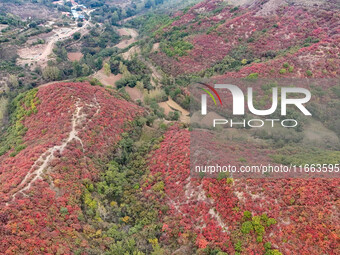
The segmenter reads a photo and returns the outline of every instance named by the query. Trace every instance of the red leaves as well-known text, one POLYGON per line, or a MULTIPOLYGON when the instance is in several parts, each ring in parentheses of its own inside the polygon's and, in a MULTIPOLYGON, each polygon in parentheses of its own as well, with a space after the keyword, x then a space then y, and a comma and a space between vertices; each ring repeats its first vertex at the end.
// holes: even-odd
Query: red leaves
MULTIPOLYGON (((212 179, 197 179, 191 178, 189 173, 190 135, 188 131, 173 127, 166 133, 160 148, 153 152, 149 160, 151 175, 164 183, 165 200, 156 193, 152 199, 158 198, 162 202, 169 206, 170 210, 165 214, 159 214, 163 220, 164 241, 174 237, 180 244, 180 236, 193 232, 197 234, 196 243, 197 248, 218 247, 231 254, 235 253, 232 233, 237 233, 240 229, 244 211, 249 211, 255 216, 265 214, 276 219, 277 224, 267 227, 263 237, 264 242, 269 242, 284 254, 335 254, 338 239, 335 233, 339 230, 336 200, 339 196, 337 188, 340 184, 339 180, 335 179, 325 180, 320 179, 316 180, 284 179, 277 180, 265 179, 244 179, 236 180, 231 184, 224 179, 220 180, 212 179)), ((236 164, 240 157, 246 157, 249 165, 259 161, 264 162, 269 159, 256 153, 257 149, 251 143, 247 143, 246 149, 240 149, 240 145, 231 142, 227 145, 229 149, 228 159, 231 164, 236 164)), ((264 254, 263 244, 257 242, 255 237, 250 237, 243 251, 249 254, 264 254)), ((144 190, 148 195, 156 181, 144 190)), ((211 140, 208 136, 201 139, 211 140)))
MULTIPOLYGON (((119 140, 119 134, 127 129, 124 125, 143 112, 139 107, 110 95, 104 88, 96 87, 86 83, 60 83, 40 88, 37 95, 41 103, 37 106, 38 112, 26 118, 24 124, 28 130, 24 138, 27 148, 23 150, 14 158, 5 155, 0 158, 0 180, 2 184, 0 188, 0 219, 5 223, 0 232, 0 245, 0 253, 11 254, 41 253, 41 249, 48 254, 64 253, 69 255, 74 249, 74 237, 77 231, 81 231, 82 227, 77 217, 81 214, 80 202, 83 180, 87 178, 94 180, 98 177, 99 171, 96 167, 93 160, 100 158, 105 158, 119 140), (26 185, 27 182, 18 187, 28 172, 33 172, 43 166, 45 161, 47 163, 40 180, 34 181, 29 189, 24 192, 28 197, 19 194, 13 199, 13 194, 26 185), (54 153, 49 153, 50 148, 55 148, 54 153), (42 154, 42 161, 37 161, 42 154), (62 150, 61 144, 66 145, 62 150), (9 206, 4 205, 7 200, 9 206), (9 219, 7 215, 12 215, 9 219), (32 167, 35 162, 36 166, 32 167)), ((82 246, 88 245, 85 238, 82 246)), ((32 180, 33 176, 26 181, 32 180)))
POLYGON ((235 16, 228 6, 216 14, 211 12, 218 6, 218 1, 205 1, 196 5, 174 22, 171 26, 165 29, 169 30, 175 26, 180 27, 190 34, 187 38, 195 47, 186 55, 177 59, 167 57, 164 53, 160 53, 152 55, 153 60, 163 67, 167 71, 174 75, 186 73, 200 72, 216 64, 238 47, 246 47, 251 52, 252 60, 260 61, 264 64, 252 64, 243 68, 238 72, 227 73, 227 77, 243 77, 256 72, 265 77, 307 77, 306 71, 311 71, 314 77, 335 77, 339 74, 340 64, 338 60, 339 50, 339 43, 337 22, 338 16, 336 11, 328 11, 320 9, 306 9, 296 6, 279 9, 273 15, 263 16, 257 13, 261 8, 255 7, 247 9, 242 7, 235 16), (295 68, 284 75, 279 73, 285 61, 295 68), (275 60, 268 59, 267 55, 275 55, 275 60))

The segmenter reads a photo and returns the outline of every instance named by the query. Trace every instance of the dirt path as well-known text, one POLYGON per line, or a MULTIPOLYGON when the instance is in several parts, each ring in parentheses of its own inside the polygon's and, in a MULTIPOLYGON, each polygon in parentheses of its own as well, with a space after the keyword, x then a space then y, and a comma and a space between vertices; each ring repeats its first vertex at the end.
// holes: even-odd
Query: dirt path
MULTIPOLYGON (((43 176, 44 172, 48 167, 51 161, 55 158, 54 153, 58 151, 62 153, 69 143, 74 140, 78 141, 81 145, 84 151, 85 151, 82 140, 78 135, 77 127, 81 125, 84 120, 86 120, 86 114, 82 113, 81 112, 84 106, 81 106, 81 102, 79 98, 75 104, 76 109, 75 110, 72 117, 72 121, 71 125, 72 127, 67 139, 63 141, 61 145, 57 145, 50 148, 45 152, 41 154, 41 155, 34 163, 24 178, 18 186, 20 189, 14 193, 11 197, 12 198, 11 202, 16 199, 17 195, 21 194, 25 197, 29 196, 24 192, 29 190, 34 182, 38 180, 43 180, 43 176)), ((94 102, 96 103, 90 104, 82 104, 91 107, 96 107, 97 110, 95 115, 98 114, 101 108, 97 100, 94 96, 94 102)), ((10 203, 6 203, 7 206, 10 203)))
POLYGON ((134 55, 138 55, 141 51, 139 47, 140 46, 134 46, 130 48, 127 52, 123 53, 122 52, 122 57, 126 60, 131 60, 134 55))
POLYGON ((89 20, 85 21, 82 27, 75 26, 71 28, 60 28, 52 31, 55 33, 50 37, 48 42, 44 45, 37 45, 32 47, 20 49, 18 52, 20 58, 18 61, 19 64, 26 64, 30 65, 34 63, 40 66, 45 67, 47 64, 49 55, 53 52, 53 49, 56 42, 63 40, 70 37, 77 32, 81 32, 85 33, 87 28, 90 24, 91 18, 90 13, 94 10, 90 10, 86 13, 90 16, 89 20))
POLYGON ((44 51, 37 59, 38 62, 47 63, 48 57, 51 54, 55 43, 58 41, 71 37, 74 33, 79 32, 86 29, 91 19, 90 17, 89 20, 85 21, 83 27, 76 27, 72 29, 69 31, 64 32, 61 30, 57 30, 56 33, 50 42, 49 42, 44 51))

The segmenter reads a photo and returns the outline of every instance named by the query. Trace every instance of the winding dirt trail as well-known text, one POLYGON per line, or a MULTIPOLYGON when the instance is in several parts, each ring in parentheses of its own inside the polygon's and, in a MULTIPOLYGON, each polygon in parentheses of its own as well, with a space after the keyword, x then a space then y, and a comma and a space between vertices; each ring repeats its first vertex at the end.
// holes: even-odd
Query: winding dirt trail
POLYGON ((75 24, 74 27, 68 28, 60 28, 52 31, 55 33, 49 39, 48 43, 42 48, 40 48, 44 46, 38 46, 20 49, 18 52, 20 59, 18 59, 18 64, 31 64, 35 63, 40 66, 45 67, 49 59, 50 54, 52 54, 54 46, 55 46, 56 42, 63 40, 70 37, 77 32, 82 32, 83 34, 87 33, 87 27, 89 26, 91 19, 91 15, 90 15, 93 10, 90 10, 86 12, 90 18, 84 22, 83 27, 77 27, 75 24), (39 47, 36 50, 35 47, 39 47))
POLYGON ((91 15, 88 21, 87 19, 82 27, 76 27, 70 30, 71 31, 64 32, 61 30, 59 30, 55 31, 55 35, 53 37, 51 41, 49 41, 45 49, 42 54, 37 57, 36 60, 37 61, 43 64, 43 63, 47 63, 48 57, 52 52, 55 44, 58 41, 71 37, 74 33, 79 32, 86 29, 89 24, 89 23, 91 19, 91 15))
MULTIPOLYGON (((24 178, 18 186, 21 188, 11 196, 12 200, 10 202, 14 201, 19 194, 21 194, 25 197, 29 196, 24 192, 29 190, 34 182, 38 180, 43 180, 43 176, 44 172, 48 167, 51 161, 55 158, 54 154, 59 151, 60 155, 68 145, 68 144, 74 140, 78 141, 81 145, 84 153, 85 151, 84 146, 82 141, 78 134, 77 128, 86 120, 86 113, 81 113, 84 107, 84 105, 90 107, 95 107, 97 110, 94 116, 98 114, 101 108, 94 95, 94 103, 81 105, 81 100, 78 98, 75 104, 75 110, 72 117, 71 125, 71 129, 69 133, 68 138, 63 141, 60 145, 53 146, 43 153, 41 155, 34 163, 24 178)), ((7 206, 10 203, 6 203, 7 206)))

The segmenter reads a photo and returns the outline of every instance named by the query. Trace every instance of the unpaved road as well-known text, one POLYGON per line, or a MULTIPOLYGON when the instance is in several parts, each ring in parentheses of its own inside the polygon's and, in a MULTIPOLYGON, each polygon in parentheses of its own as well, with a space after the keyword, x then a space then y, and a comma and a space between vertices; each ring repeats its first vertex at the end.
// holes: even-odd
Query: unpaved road
POLYGON ((82 30, 86 29, 89 24, 91 18, 85 22, 83 26, 84 27, 76 27, 70 30, 65 32, 58 30, 55 31, 56 34, 52 37, 51 41, 49 41, 44 51, 41 55, 36 58, 37 61, 43 63, 47 63, 48 57, 52 52, 54 45, 57 41, 63 40, 72 36, 74 33, 82 31, 82 30))
POLYGON ((90 24, 91 18, 90 13, 94 10, 90 10, 86 12, 90 16, 89 20, 85 21, 82 27, 75 26, 70 28, 62 28, 54 30, 53 31, 55 34, 49 38, 49 40, 47 44, 43 46, 39 45, 32 47, 21 49, 18 52, 20 59, 18 61, 19 64, 26 64, 30 65, 35 63, 40 66, 45 67, 48 61, 48 56, 52 53, 54 46, 57 41, 60 41, 65 39, 71 37, 74 33, 83 31, 85 33, 87 28, 90 24), (43 49, 40 47, 44 47, 43 49))

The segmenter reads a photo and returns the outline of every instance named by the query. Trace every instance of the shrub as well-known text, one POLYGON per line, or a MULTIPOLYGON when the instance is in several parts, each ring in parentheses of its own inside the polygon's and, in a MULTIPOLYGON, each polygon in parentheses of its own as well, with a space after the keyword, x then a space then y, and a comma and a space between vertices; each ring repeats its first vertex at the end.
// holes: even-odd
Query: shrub
POLYGON ((254 42, 256 40, 252 37, 248 39, 247 42, 250 43, 254 42))
POLYGON ((153 101, 156 101, 157 103, 166 101, 168 98, 164 90, 157 88, 157 89, 149 91, 144 93, 144 101, 146 104, 150 104, 152 100, 153 101))
POLYGON ((123 78, 115 83, 116 87, 119 89, 123 87, 124 87, 128 86, 132 88, 136 86, 137 82, 137 77, 134 75, 130 75, 127 77, 123 78))
POLYGON ((283 65, 284 68, 288 68, 289 66, 289 65, 286 61, 283 65))
POLYGON ((284 69, 280 69, 279 73, 282 74, 286 74, 287 70, 283 68, 284 69))
POLYGON ((153 190, 157 192, 160 192, 164 190, 164 183, 165 182, 161 181, 157 183, 153 186, 153 190))
POLYGON ((175 112, 169 112, 168 118, 172 121, 178 121, 180 117, 180 113, 177 111, 173 111, 175 112))
POLYGON ((245 211, 243 217, 244 215, 245 220, 246 218, 247 220, 252 218, 252 213, 249 211, 245 211))
POLYGON ((69 214, 68 209, 65 207, 61 207, 60 212, 60 213, 64 215, 69 214))
POLYGON ((246 78, 248 80, 254 80, 258 79, 259 75, 258 73, 253 73, 249 74, 246 78))
POLYGON ((239 158, 239 161, 243 163, 247 162, 247 161, 244 157, 240 157, 242 158, 239 158))
POLYGON ((238 242, 234 245, 235 251, 240 252, 242 251, 242 245, 241 241, 236 241, 238 242))
POLYGON ((240 8, 237 6, 231 9, 230 10, 231 14, 233 12, 235 12, 240 8))
POLYGON ((312 71, 308 70, 307 69, 306 74, 309 78, 310 77, 313 75, 312 71))
POLYGON ((43 78, 48 81, 55 81, 60 79, 60 71, 58 67, 54 66, 47 66, 43 71, 43 78))
POLYGON ((182 40, 178 40, 174 42, 167 42, 166 44, 162 43, 161 46, 162 51, 168 55, 170 57, 179 56, 183 56, 187 55, 187 51, 193 49, 193 45, 190 43, 186 41, 182 40))
POLYGON ((79 40, 81 36, 81 33, 79 32, 77 32, 73 34, 73 39, 75 40, 79 40))
POLYGON ((241 232, 245 234, 248 234, 254 229, 252 223, 253 222, 247 221, 243 223, 241 228, 241 232))
POLYGON ((264 247, 266 250, 271 249, 271 243, 270 242, 266 242, 264 245, 264 247))
POLYGON ((1 122, 5 115, 7 107, 8 101, 8 99, 4 97, 0 97, 0 125, 1 123, 1 122))
POLYGON ((259 243, 263 242, 263 237, 261 236, 257 236, 256 241, 259 243))

